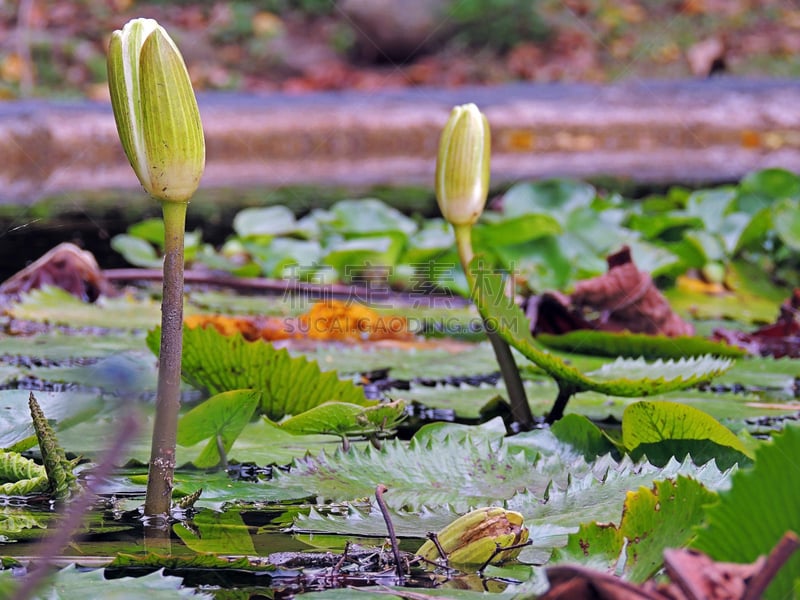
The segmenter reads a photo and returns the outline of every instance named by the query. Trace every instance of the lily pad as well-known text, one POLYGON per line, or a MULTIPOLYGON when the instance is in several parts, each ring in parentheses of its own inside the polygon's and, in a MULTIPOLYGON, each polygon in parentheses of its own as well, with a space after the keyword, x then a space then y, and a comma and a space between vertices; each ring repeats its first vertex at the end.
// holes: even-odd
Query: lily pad
POLYGON ((593 523, 583 524, 578 532, 570 535, 566 547, 557 550, 555 562, 581 562, 597 566, 599 560, 609 569, 613 569, 624 556, 623 576, 630 581, 642 583, 652 576, 663 564, 663 551, 667 548, 682 547, 688 544, 694 536, 693 528, 703 522, 704 506, 714 501, 718 496, 694 480, 680 476, 675 481, 656 481, 651 489, 641 488, 637 491, 627 494, 618 527, 608 523, 593 523))
MULTIPOLYGON (((292 358, 286 349, 278 349, 260 339, 249 343, 240 334, 225 336, 213 328, 184 328, 182 372, 184 379, 193 385, 214 394, 234 390, 249 389, 258 390, 261 394, 260 410, 271 419, 276 420, 288 414, 298 414, 322 403, 333 400, 363 405, 371 404, 364 396, 363 388, 341 379, 333 372, 321 372, 316 363, 301 357, 292 358)), ((158 350, 159 330, 152 330, 147 339, 148 345, 155 354, 158 350)))
POLYGON ((575 391, 594 390, 611 395, 628 396, 650 395, 683 388, 709 380, 729 369, 733 363, 729 360, 708 356, 664 362, 646 363, 640 360, 619 359, 613 363, 606 364, 596 371, 585 374, 556 356, 542 349, 532 337, 529 322, 519 307, 503 294, 503 276, 483 272, 478 277, 479 285, 476 301, 483 316, 504 340, 530 360, 564 385, 572 386, 575 391))
POLYGON ((790 248, 796 252, 800 251, 800 199, 785 198, 774 204, 772 209, 773 215, 773 225, 781 240, 790 248))
POLYGON ((233 228, 237 235, 243 238, 253 238, 282 235, 292 233, 296 230, 297 226, 294 214, 289 208, 279 205, 266 207, 252 208, 245 208, 237 213, 233 221, 233 228))
POLYGON ((387 433, 397 426, 404 417, 405 411, 405 405, 401 400, 367 407, 341 402, 330 402, 319 405, 283 421, 278 424, 279 428, 294 434, 327 434, 344 436, 351 435, 367 435, 379 433, 387 433))
POLYGON ((539 334, 536 339, 549 348, 591 355, 637 358, 641 357, 647 360, 664 359, 678 359, 695 356, 710 355, 736 358, 744 356, 745 352, 740 348, 694 336, 682 336, 672 337, 657 335, 638 334, 627 332, 620 333, 591 330, 576 330, 561 335, 539 334))
POLYGON ((104 327, 114 329, 146 329, 152 327, 160 322, 160 304, 150 299, 139 299, 128 296, 122 296, 115 298, 101 297, 96 303, 86 303, 60 288, 45 285, 42 289, 33 290, 8 309, 9 313, 17 319, 63 325, 75 328, 88 327, 104 327))
MULTIPOLYGON (((65 568, 54 574, 37 592, 43 596, 53 600, 76 600, 95 596, 100 588, 104 599, 121 600, 138 597, 153 600, 172 600, 176 598, 191 598, 195 600, 212 600, 212 596, 182 585, 182 578, 171 576, 165 576, 162 569, 140 577, 126 577, 110 580, 105 578, 103 569, 80 570, 74 565, 65 568)), ((0 579, 12 579, 14 573, 10 570, 0 571, 0 579)))

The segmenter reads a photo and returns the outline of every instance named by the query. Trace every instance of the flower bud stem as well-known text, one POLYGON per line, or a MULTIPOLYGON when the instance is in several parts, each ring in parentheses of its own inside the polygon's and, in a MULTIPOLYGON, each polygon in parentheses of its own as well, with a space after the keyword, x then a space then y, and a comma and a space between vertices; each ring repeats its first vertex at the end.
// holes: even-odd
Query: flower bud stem
POLYGON ((161 342, 160 346, 156 408, 144 512, 146 516, 169 515, 174 478, 177 426, 180 398, 182 341, 183 326, 184 242, 185 222, 188 203, 164 201, 162 205, 165 233, 165 247, 162 308, 161 342))
MULTIPOLYGON (((508 394, 513 419, 525 430, 530 430, 534 424, 534 420, 520 374, 509 345, 490 327, 486 323, 486 318, 484 315, 484 328, 494 351, 508 394)), ((471 240, 471 224, 454 226, 455 239, 458 253, 468 284, 471 296, 478 293, 476 280, 470 266, 474 257, 474 253, 471 240)))

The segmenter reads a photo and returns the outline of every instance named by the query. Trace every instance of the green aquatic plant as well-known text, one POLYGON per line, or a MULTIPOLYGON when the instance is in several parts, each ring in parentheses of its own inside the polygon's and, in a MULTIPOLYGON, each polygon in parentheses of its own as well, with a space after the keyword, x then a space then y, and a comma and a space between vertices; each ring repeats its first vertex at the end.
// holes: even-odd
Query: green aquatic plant
POLYGON ((164 250, 161 346, 155 418, 145 510, 145 515, 163 515, 169 512, 175 461, 177 421, 180 403, 180 385, 183 309, 184 233, 188 202, 198 187, 205 165, 205 143, 199 111, 187 69, 179 50, 164 28, 153 19, 134 19, 112 34, 108 55, 108 76, 113 110, 121 143, 128 159, 144 189, 161 202, 164 222, 164 250))
POLYGON ((43 463, 41 465, 17 452, 9 451, 0 451, 0 495, 19 496, 41 493, 46 493, 54 500, 66 500, 77 490, 77 481, 73 471, 77 461, 67 460, 65 453, 34 395, 30 393, 28 403, 35 434, 38 441, 43 463))
MULTIPOLYGON (((489 191, 491 144, 489 121, 474 103, 454 107, 442 133, 437 158, 435 187, 438 204, 445 219, 453 226, 459 259, 467 279, 470 291, 474 293, 476 283, 471 266, 474 256, 472 244, 472 228, 483 212, 489 191)), ((516 421, 525 429, 532 427, 533 418, 517 366, 508 344, 487 327, 488 336, 496 356, 508 392, 512 413, 516 421)))
MULTIPOLYGON (((500 337, 543 370, 556 381, 558 388, 557 397, 546 419, 548 423, 553 423, 562 417, 569 399, 576 393, 590 391, 625 397, 648 396, 685 388, 708 381, 728 370, 733 364, 733 359, 704 355, 677 360, 659 360, 649 363, 641 359, 619 359, 602 365, 599 369, 586 373, 546 350, 531 335, 529 320, 517 305, 503 293, 505 282, 501 274, 479 272, 475 289, 475 301, 484 320, 500 337)), ((477 258, 471 266, 478 267, 477 258)))

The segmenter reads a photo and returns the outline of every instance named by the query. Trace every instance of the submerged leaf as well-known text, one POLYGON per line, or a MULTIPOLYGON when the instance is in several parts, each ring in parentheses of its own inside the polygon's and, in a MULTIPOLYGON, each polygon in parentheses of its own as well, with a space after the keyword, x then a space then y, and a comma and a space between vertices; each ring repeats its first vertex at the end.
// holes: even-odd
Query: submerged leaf
POLYGON ((250 533, 239 512, 231 510, 223 512, 216 512, 208 510, 203 510, 192 517, 188 523, 177 523, 173 525, 173 530, 178 536, 192 551, 200 553, 253 556, 257 554, 250 533))

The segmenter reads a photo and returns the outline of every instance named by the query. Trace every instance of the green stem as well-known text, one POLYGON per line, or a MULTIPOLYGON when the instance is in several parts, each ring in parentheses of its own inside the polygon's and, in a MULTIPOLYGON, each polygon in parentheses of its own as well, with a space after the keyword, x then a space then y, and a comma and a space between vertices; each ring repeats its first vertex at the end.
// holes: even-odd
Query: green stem
POLYGON ((144 512, 146 516, 169 516, 174 477, 177 425, 180 402, 181 367, 183 320, 184 235, 187 203, 163 201, 162 205, 165 233, 165 247, 162 308, 161 344, 160 348, 156 408, 144 512))
POLYGON ((551 425, 563 417, 565 408, 569 400, 579 389, 565 381, 556 378, 558 389, 557 397, 552 407, 545 420, 547 424, 551 425))
MULTIPOLYGON (((524 429, 530 429, 535 425, 520 374, 509 345, 488 325, 484 316, 484 327, 493 349, 508 393, 513 419, 524 429)), ((460 260, 466 276, 471 295, 477 293, 476 280, 470 268, 474 255, 471 239, 471 225, 454 225, 457 248, 460 260)))

